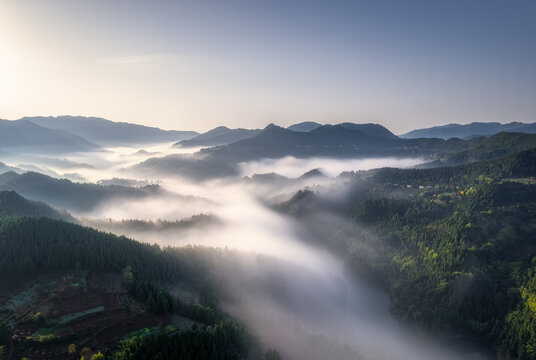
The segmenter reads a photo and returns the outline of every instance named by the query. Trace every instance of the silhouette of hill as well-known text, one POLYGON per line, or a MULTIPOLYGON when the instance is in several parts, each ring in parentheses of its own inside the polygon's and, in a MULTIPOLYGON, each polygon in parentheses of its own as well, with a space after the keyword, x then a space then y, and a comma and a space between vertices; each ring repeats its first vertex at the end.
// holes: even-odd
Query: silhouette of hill
POLYGON ((344 123, 338 124, 349 129, 358 130, 368 135, 375 136, 391 138, 398 138, 393 133, 383 126, 378 124, 369 123, 363 124, 358 124, 346 122, 344 123))
POLYGON ((54 130, 36 124, 28 120, 20 120, 14 121, 0 120, 0 142, 2 149, 15 153, 66 153, 88 151, 94 150, 100 147, 96 144, 91 142, 73 133, 62 130, 54 130))
POLYGON ((230 144, 244 139, 250 138, 260 133, 261 129, 254 129, 254 130, 238 128, 239 129, 231 129, 224 126, 220 126, 193 138, 181 141, 173 145, 176 147, 184 147, 182 148, 190 147, 213 146, 230 144))
POLYGON ((101 118, 93 117, 71 116, 60 116, 56 117, 26 117, 17 121, 30 121, 36 124, 50 129, 66 131, 103 146, 145 144, 150 143, 178 141, 194 137, 199 133, 192 131, 171 131, 163 130, 158 128, 122 122, 115 122, 101 118))
POLYGON ((512 122, 507 124, 503 124, 496 122, 475 122, 468 124, 451 124, 414 130, 399 136, 403 138, 415 138, 430 137, 447 139, 455 137, 463 139, 470 138, 477 136, 486 136, 493 135, 500 132, 509 132, 536 133, 536 123, 531 124, 518 122, 512 122))

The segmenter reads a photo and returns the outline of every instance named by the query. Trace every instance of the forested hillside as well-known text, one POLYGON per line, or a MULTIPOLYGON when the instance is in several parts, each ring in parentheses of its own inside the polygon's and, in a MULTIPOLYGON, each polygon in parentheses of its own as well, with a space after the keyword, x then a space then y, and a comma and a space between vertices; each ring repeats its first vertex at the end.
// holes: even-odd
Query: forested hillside
POLYGON ((400 136, 404 138, 410 138, 433 137, 446 139, 455 137, 463 139, 465 138, 477 136, 487 136, 502 132, 536 133, 536 124, 532 123, 511 122, 511 123, 502 124, 498 122, 475 122, 468 124, 451 124, 421 129, 413 130, 400 136))
POLYGON ((497 179, 512 177, 528 177, 536 175, 536 148, 516 153, 492 160, 479 162, 458 166, 439 167, 424 169, 406 169, 384 168, 370 171, 373 183, 385 183, 413 185, 421 185, 434 186, 438 184, 454 184, 458 185, 472 184, 482 175, 497 179))
POLYGON ((44 203, 40 202, 27 200, 15 192, 13 191, 0 191, 0 217, 13 216, 45 216, 51 218, 61 219, 71 221, 75 220, 67 213, 56 210, 44 203))
POLYGON ((328 201, 322 193, 302 192, 278 207, 282 211, 293 214, 311 227, 313 232, 327 233, 325 222, 318 221, 318 211, 336 211, 350 221, 347 225, 332 228, 330 236, 325 239, 324 244, 345 255, 348 268, 388 289, 392 302, 392 311, 401 319, 446 337, 468 339, 485 344, 510 359, 536 359, 536 313, 534 304, 536 300, 536 180, 536 151, 533 149, 494 160, 461 166, 429 169, 382 169, 356 174, 347 196, 342 202, 328 201))
POLYGON ((149 185, 141 187, 133 187, 114 185, 103 186, 90 183, 78 183, 65 179, 57 179, 49 176, 34 172, 27 172, 22 174, 18 174, 13 172, 8 172, 0 175, 0 190, 13 190, 26 197, 35 200, 42 201, 57 207, 78 211, 89 211, 105 200, 116 199, 139 199, 158 194, 161 190, 158 185, 149 185))
MULTIPOLYGON (((93 279, 101 274, 121 274, 132 300, 121 300, 128 316, 137 302, 144 304, 147 310, 161 316, 160 322, 169 323, 169 316, 177 314, 199 324, 192 328, 179 331, 173 326, 154 330, 142 336, 131 337, 121 343, 118 349, 108 347, 97 353, 86 355, 114 359, 137 359, 147 356, 151 358, 198 358, 199 354, 205 354, 200 358, 213 359, 240 359, 252 345, 252 338, 244 327, 219 310, 216 299, 207 286, 206 278, 208 270, 198 259, 215 250, 188 247, 180 249, 170 248, 162 249, 155 245, 143 244, 133 240, 104 233, 88 228, 45 217, 1 217, 0 222, 0 276, 23 284, 45 274, 56 274, 89 273, 93 279), (201 294, 199 301, 194 303, 184 302, 169 294, 164 288, 173 281, 187 284, 201 294), (181 343, 181 348, 174 348, 177 341, 181 343), (214 327, 214 331, 209 331, 206 326, 214 327)), ((22 313, 16 308, 12 314, 10 305, 0 307, 0 318, 19 319, 12 325, 2 325, 0 331, 11 332, 11 326, 18 332, 29 322, 41 327, 46 325, 59 328, 50 333, 37 341, 31 337, 27 340, 18 338, 11 346, 15 352, 23 353, 42 347, 47 359, 53 354, 61 358, 75 359, 78 352, 68 353, 64 341, 81 341, 87 336, 85 332, 77 333, 68 337, 61 335, 66 331, 58 323, 53 314, 29 315, 22 313)), ((45 294, 37 298, 41 302, 54 304, 54 292, 46 301, 46 289, 57 282, 41 283, 30 290, 45 294)), ((99 291, 92 286, 85 285, 88 296, 99 291)), ((101 328, 97 326, 93 331, 106 331, 108 322, 101 328)), ((0 350, 5 351, 9 343, 2 341, 0 350)), ((32 300, 31 304, 39 309, 39 303, 32 300)), ((113 345, 112 339, 103 338, 108 344, 113 345)), ((66 289, 60 289, 61 294, 65 293, 66 289)), ((71 299, 68 306, 72 307, 71 299)))
POLYGON ((475 138, 467 141, 465 145, 466 149, 461 148, 460 150, 450 153, 436 155, 439 160, 438 165, 456 165, 498 158, 510 154, 536 148, 536 136, 533 134, 501 132, 488 138, 484 137, 475 138))

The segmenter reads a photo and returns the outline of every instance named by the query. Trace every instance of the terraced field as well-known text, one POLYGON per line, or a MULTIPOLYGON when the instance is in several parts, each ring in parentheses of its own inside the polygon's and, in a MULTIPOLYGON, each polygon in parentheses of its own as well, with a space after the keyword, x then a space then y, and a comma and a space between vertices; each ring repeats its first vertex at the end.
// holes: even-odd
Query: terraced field
POLYGON ((82 351, 89 349, 94 351, 112 347, 120 340, 139 335, 155 333, 161 331, 173 331, 177 329, 191 326, 195 322, 183 317, 174 320, 179 326, 173 326, 171 316, 160 316, 146 311, 144 306, 128 295, 120 274, 101 274, 73 273, 71 274, 46 274, 31 282, 0 284, 0 321, 6 321, 11 331, 11 341, 8 359, 19 359, 25 356, 33 360, 46 359, 79 359, 82 351))

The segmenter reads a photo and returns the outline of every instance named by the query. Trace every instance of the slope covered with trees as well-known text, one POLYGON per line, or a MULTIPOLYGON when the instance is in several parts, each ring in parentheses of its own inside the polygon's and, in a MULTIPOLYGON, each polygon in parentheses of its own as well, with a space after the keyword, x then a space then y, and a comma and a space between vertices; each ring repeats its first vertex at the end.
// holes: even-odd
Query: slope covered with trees
POLYGON ((61 219, 71 221, 75 220, 67 213, 56 210, 44 203, 25 199, 14 191, 0 191, 0 217, 12 216, 45 216, 50 218, 61 219))
POLYGON ((335 211, 351 221, 331 231, 323 243, 345 256, 348 268, 386 288, 390 294, 393 312, 403 320, 452 339, 469 339, 486 345, 510 359, 536 359, 536 289, 535 285, 536 239, 536 151, 533 149, 498 159, 461 166, 429 169, 382 169, 354 174, 349 186, 348 195, 342 202, 330 201, 320 193, 300 192, 289 201, 279 206, 280 211, 291 213, 309 225, 313 232, 327 233, 326 224, 316 219, 315 211, 335 211))
POLYGON ((536 133, 536 124, 532 123, 510 122, 512 123, 502 124, 498 122, 474 122, 469 124, 450 124, 446 125, 414 130, 402 135, 403 138, 410 138, 433 137, 446 139, 455 137, 463 139, 474 136, 487 136, 496 134, 500 132, 513 132, 536 133))
MULTIPOLYGON (((116 236, 59 220, 43 217, 0 217, 0 277, 29 281, 39 274, 78 271, 101 273, 121 273, 132 298, 144 304, 148 311, 164 316, 176 313, 205 325, 181 331, 174 329, 133 337, 121 343, 116 350, 110 348, 97 356, 112 359, 134 359, 145 358, 180 359, 194 358, 235 359, 242 358, 253 343, 253 339, 244 327, 221 311, 205 280, 209 270, 198 258, 216 250, 187 247, 181 249, 173 248, 161 248, 155 245, 143 244, 127 238, 116 236), (199 302, 186 303, 173 296, 165 289, 165 285, 178 281, 189 284, 202 290, 199 302), (214 330, 209 330, 206 326, 211 326, 214 330)), ((28 345, 22 339, 15 342, 18 349, 34 345, 31 339, 28 345)), ((51 341, 61 342, 52 335, 51 341)), ((1 325, 9 333, 9 326, 1 325)), ((7 344, 1 343, 3 352, 7 344)))
POLYGON ((18 174, 13 172, 8 172, 0 175, 0 190, 13 190, 25 197, 35 200, 42 201, 57 207, 75 211, 89 211, 105 200, 116 199, 139 199, 144 198, 158 194, 162 191, 158 185, 149 185, 142 187, 131 187, 115 185, 104 186, 88 183, 78 183, 65 179, 57 179, 49 176, 34 172, 27 172, 22 174, 18 174))

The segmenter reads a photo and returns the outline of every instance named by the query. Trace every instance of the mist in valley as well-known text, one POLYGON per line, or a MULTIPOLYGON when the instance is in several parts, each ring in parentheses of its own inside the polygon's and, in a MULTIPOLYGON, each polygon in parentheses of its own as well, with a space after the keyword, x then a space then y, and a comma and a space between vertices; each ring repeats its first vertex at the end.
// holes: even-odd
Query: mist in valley
POLYGON ((536 66, 536 1, 299 1, 136 1, 0 0, 0 249, 0 360, 155 359, 226 360, 471 360, 536 359, 536 66))
MULTIPOLYGON (((457 352, 446 345, 399 322, 391 315, 388 295, 379 288, 346 273, 343 260, 320 246, 322 234, 290 217, 275 211, 269 204, 287 199, 300 189, 309 188, 321 192, 322 196, 336 198, 344 195, 344 186, 336 176, 343 171, 356 171, 386 166, 408 167, 421 163, 421 159, 395 158, 344 160, 318 158, 308 159, 287 158, 276 160, 269 159, 239 164, 239 177, 191 181, 179 173, 174 176, 136 171, 129 167, 149 158, 196 151, 173 148, 168 143, 137 149, 129 147, 109 148, 104 151, 75 154, 61 159, 24 158, 38 168, 45 168, 60 177, 68 172, 74 178, 107 186, 118 183, 135 187, 156 183, 159 188, 158 194, 136 199, 115 198, 103 201, 87 211, 66 208, 83 224, 145 242, 168 246, 200 246, 221 249, 221 257, 205 259, 211 271, 211 282, 221 296, 223 309, 245 322, 265 347, 277 348, 285 359, 446 359, 484 359, 483 355, 469 351, 457 352), (266 176, 262 182, 254 174, 273 173, 283 176, 277 182, 266 176), (303 174, 314 169, 320 169, 320 174, 300 179, 303 174)), ((325 229, 337 229, 344 220, 333 214, 319 215, 316 221, 325 229)), ((6 163, 16 167, 18 163, 6 163)))

